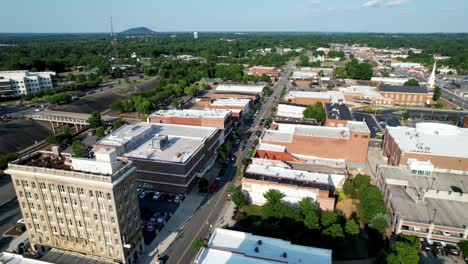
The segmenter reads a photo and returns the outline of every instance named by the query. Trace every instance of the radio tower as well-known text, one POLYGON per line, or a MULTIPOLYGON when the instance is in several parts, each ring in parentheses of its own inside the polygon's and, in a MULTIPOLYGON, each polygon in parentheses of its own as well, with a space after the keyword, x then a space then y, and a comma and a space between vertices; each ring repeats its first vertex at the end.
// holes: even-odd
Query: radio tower
POLYGON ((118 50, 117 46, 118 44, 117 40, 116 35, 114 32, 112 16, 110 17, 111 31, 111 43, 113 50, 113 54, 114 64, 118 64, 118 50))

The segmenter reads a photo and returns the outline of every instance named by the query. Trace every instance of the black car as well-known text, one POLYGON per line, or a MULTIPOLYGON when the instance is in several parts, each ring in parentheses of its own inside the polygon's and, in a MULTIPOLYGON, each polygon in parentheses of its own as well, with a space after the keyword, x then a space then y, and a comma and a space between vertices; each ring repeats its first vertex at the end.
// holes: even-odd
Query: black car
POLYGON ((430 245, 426 239, 424 239, 421 243, 421 249, 425 251, 429 251, 431 250, 431 246, 430 245))
POLYGON ((460 250, 454 245, 448 244, 445 248, 445 254, 448 255, 459 256, 460 254, 460 250))

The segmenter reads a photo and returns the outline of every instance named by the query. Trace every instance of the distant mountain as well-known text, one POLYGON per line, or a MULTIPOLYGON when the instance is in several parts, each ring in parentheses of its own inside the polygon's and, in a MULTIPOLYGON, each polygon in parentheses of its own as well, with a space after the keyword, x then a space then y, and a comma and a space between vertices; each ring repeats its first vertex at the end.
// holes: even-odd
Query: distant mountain
POLYGON ((124 31, 119 34, 126 35, 146 35, 155 34, 156 32, 146 27, 135 27, 137 28, 132 28, 124 31))

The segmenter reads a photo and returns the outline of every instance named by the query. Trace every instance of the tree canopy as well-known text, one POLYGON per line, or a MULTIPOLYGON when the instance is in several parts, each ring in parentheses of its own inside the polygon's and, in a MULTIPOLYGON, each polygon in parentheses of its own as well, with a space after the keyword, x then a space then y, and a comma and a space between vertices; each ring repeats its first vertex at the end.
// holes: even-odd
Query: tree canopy
POLYGON ((420 86, 419 82, 415 79, 410 79, 403 84, 406 86, 420 86))
POLYGON ((303 112, 304 118, 308 118, 315 119, 319 122, 323 123, 326 119, 326 114, 324 110, 323 106, 321 102, 317 102, 317 103, 308 106, 303 112))

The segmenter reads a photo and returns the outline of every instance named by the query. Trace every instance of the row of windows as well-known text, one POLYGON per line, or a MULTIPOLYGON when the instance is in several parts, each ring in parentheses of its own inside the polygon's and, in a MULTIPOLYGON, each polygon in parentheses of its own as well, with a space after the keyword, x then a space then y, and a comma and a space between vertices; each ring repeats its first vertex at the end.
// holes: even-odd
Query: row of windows
MULTIPOLYGON (((65 186, 61 184, 55 185, 57 184, 50 184, 46 185, 45 183, 41 182, 39 182, 39 187, 44 190, 47 190, 47 186, 51 191, 57 191, 64 193, 66 189, 70 194, 74 194, 85 195, 85 190, 82 188, 78 187, 68 186, 65 188, 65 186)), ((112 197, 110 193, 105 193, 101 191, 97 191, 89 190, 88 193, 89 197, 106 198, 111 201, 112 197)), ((24 180, 18 181, 20 180, 16 180, 16 184, 18 187, 23 186, 24 188, 28 188, 30 187, 34 189, 36 189, 36 183, 34 182, 29 183, 28 181, 24 180)))
MULTIPOLYGON (((63 236, 77 237, 81 239, 85 239, 86 238, 84 231, 80 230, 75 231, 71 229, 68 233, 65 229, 56 227, 57 226, 51 226, 52 232, 56 234, 59 234, 63 236)), ((47 226, 43 225, 41 229, 41 226, 37 224, 34 226, 36 230, 41 230, 47 232, 47 226)), ((110 235, 104 235, 104 241, 109 244, 111 244, 112 239, 110 235)), ((89 232, 87 236, 88 240, 95 240, 95 235, 91 232, 89 232)), ((114 239, 114 245, 119 245, 119 239, 114 239)), ((99 242, 103 241, 101 236, 97 236, 97 241, 99 242)), ((29 229, 32 229, 32 225, 28 224, 29 229)), ((34 234, 31 234, 31 238, 34 239, 34 234)), ((47 242, 48 241, 48 237, 46 237, 47 242)))

